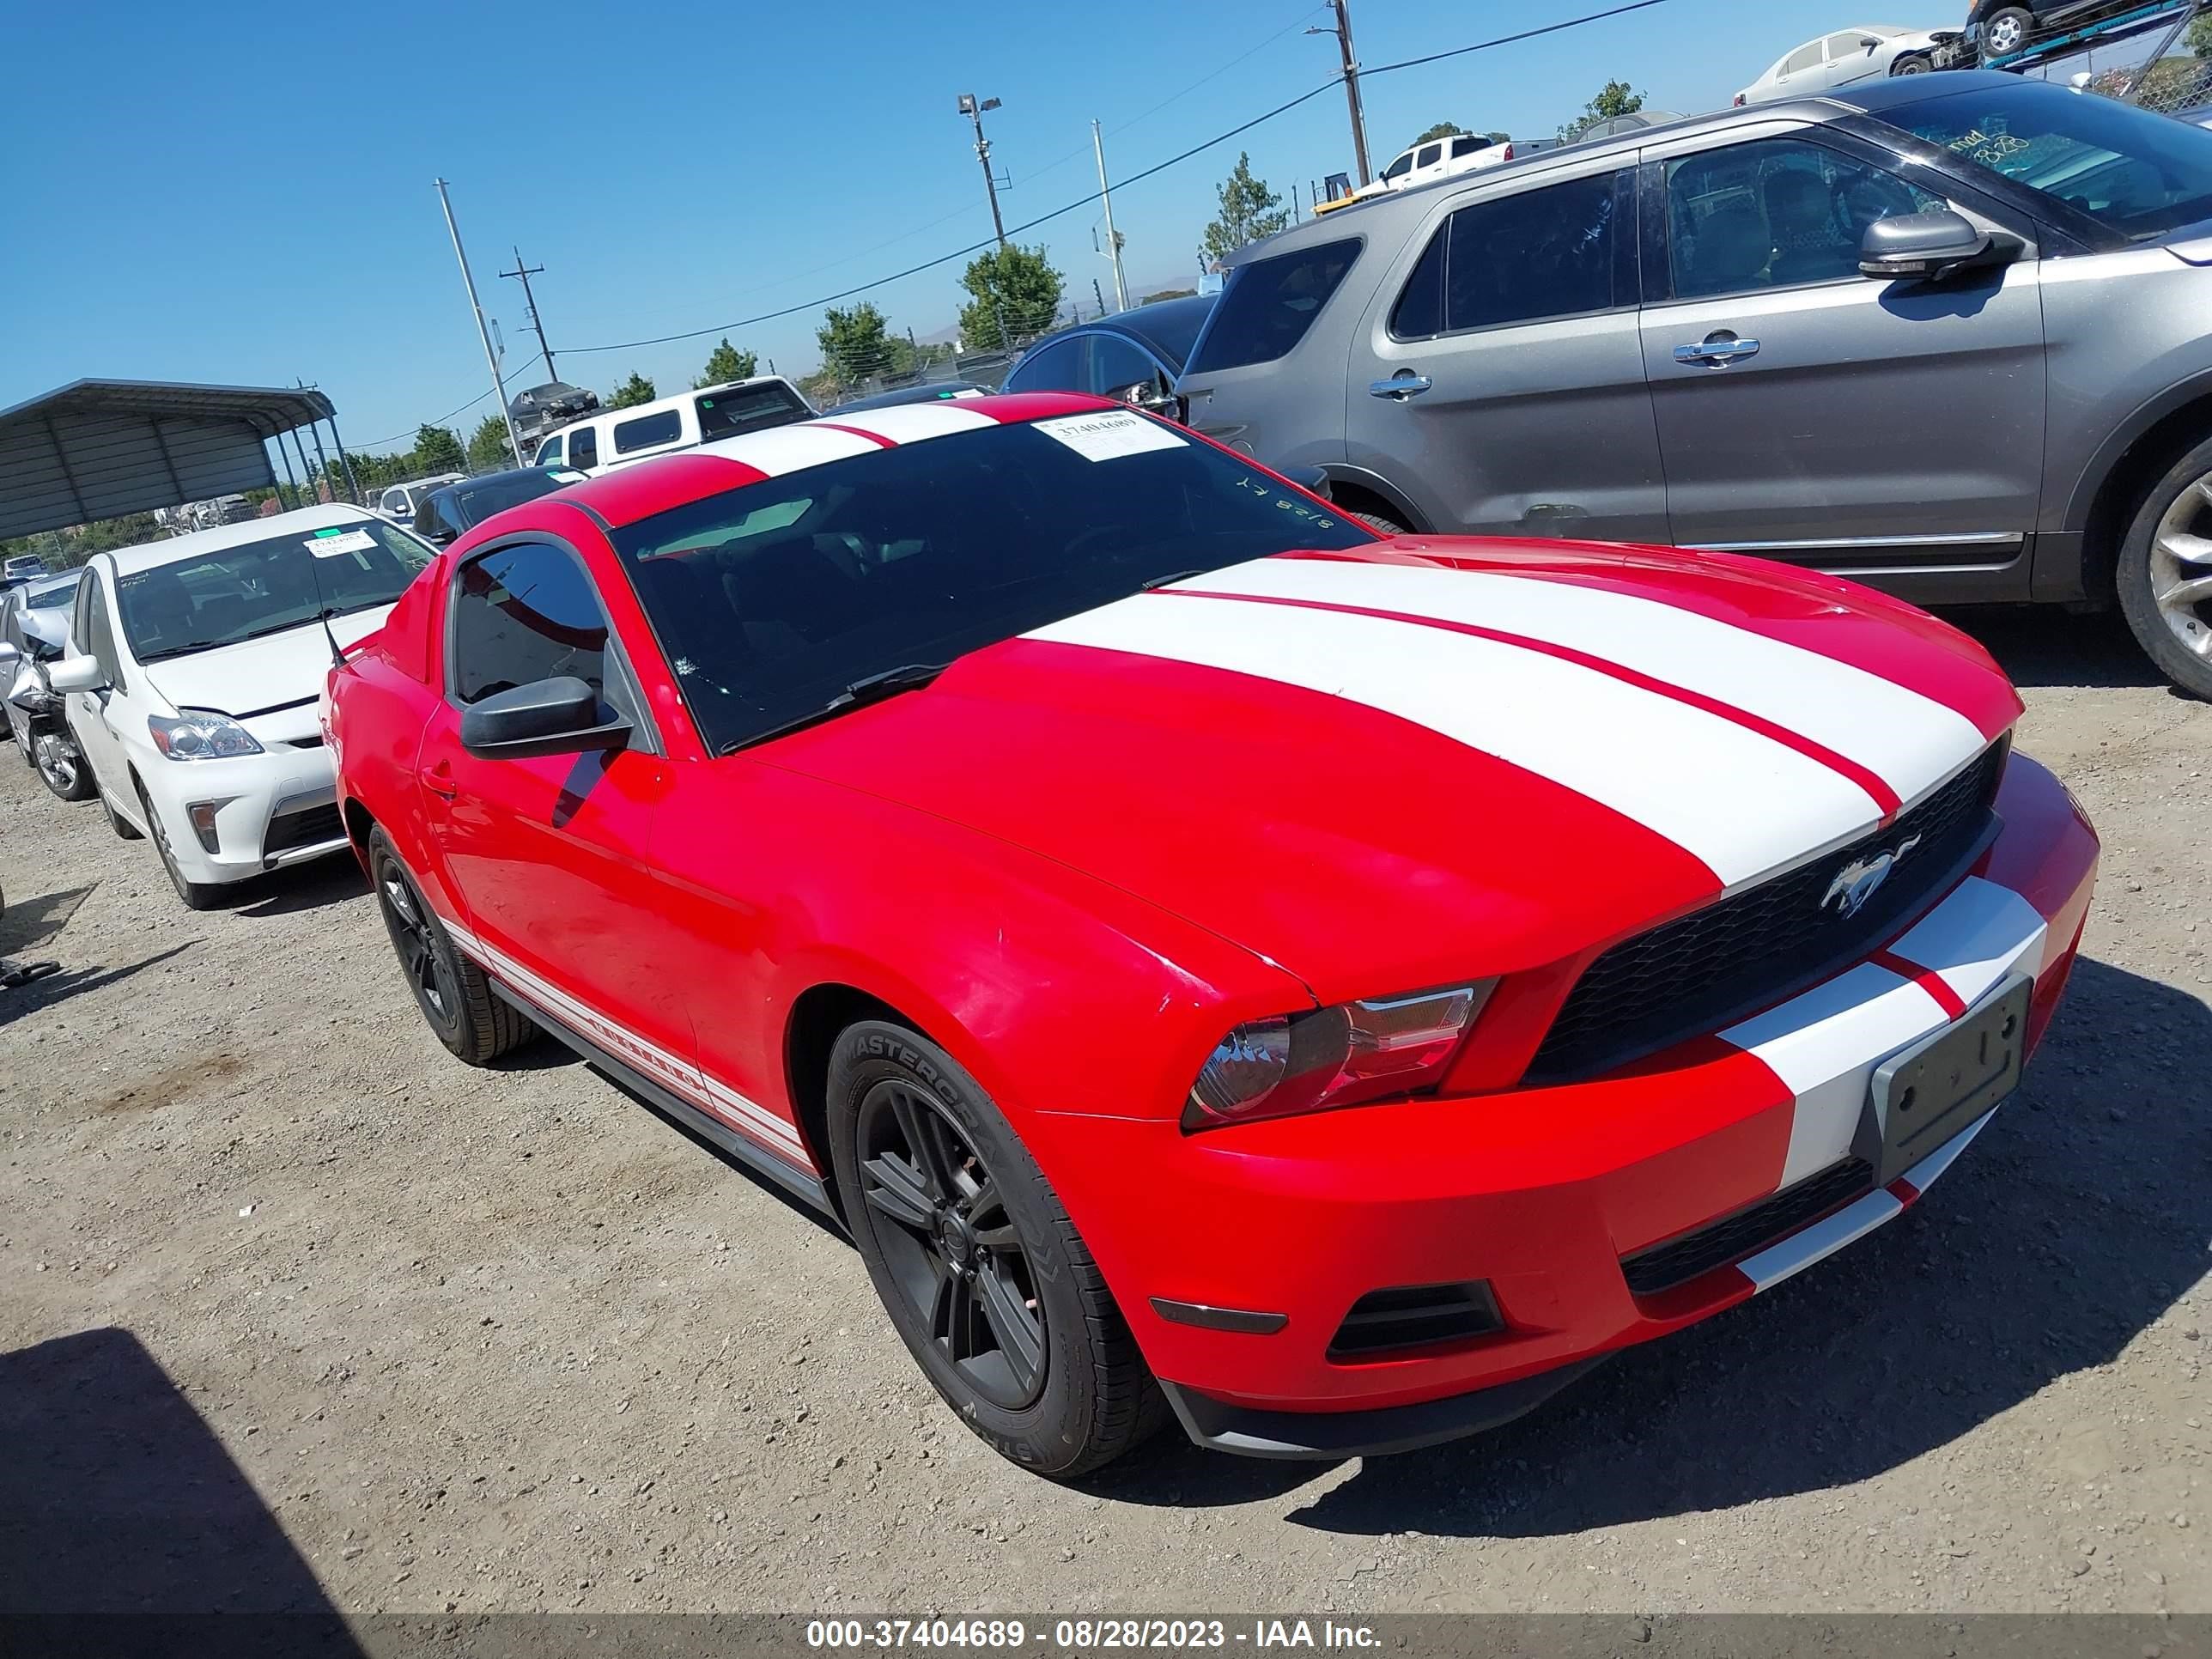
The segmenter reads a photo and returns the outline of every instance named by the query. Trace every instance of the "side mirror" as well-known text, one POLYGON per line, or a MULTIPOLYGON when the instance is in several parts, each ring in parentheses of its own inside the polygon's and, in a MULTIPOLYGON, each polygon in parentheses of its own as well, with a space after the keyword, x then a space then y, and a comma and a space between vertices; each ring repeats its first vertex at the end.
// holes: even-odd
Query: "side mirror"
POLYGON ((8 664, 0 663, 0 680, 9 680, 9 702, 31 714, 45 715, 56 712, 57 700, 49 690, 43 670, 36 662, 18 657, 11 675, 8 664))
POLYGON ((1117 389, 1107 395, 1129 406, 1157 415, 1181 424, 1188 424, 1188 402, 1170 391, 1163 390, 1155 380, 1144 380, 1117 389))
POLYGON ((470 707, 463 716, 460 736, 464 749, 482 757, 511 759, 620 749, 627 744, 632 728, 628 721, 605 707, 585 680, 563 675, 519 686, 495 694, 470 707))
POLYGON ((1878 279, 1939 279, 1957 270, 1989 263, 1999 250, 1992 238, 1954 210, 1942 210, 1875 220, 1863 232, 1859 265, 1863 275, 1878 279))
POLYGON ((107 689, 110 684, 109 676, 96 658, 88 654, 65 658, 50 667, 47 677, 50 689, 57 696, 76 693, 91 693, 107 689))

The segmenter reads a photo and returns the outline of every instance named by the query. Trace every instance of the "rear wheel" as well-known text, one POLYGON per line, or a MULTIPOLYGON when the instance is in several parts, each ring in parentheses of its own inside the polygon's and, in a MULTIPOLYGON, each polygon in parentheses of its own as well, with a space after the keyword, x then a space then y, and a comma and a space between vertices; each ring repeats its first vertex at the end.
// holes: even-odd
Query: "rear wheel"
POLYGON ((829 1069, 828 1135, 839 1196, 872 1279, 897 1330, 928 1378, 971 1430, 1009 1460, 1048 1477, 1069 1480, 1100 1468, 1139 1443, 1164 1421, 1166 1405, 1080 1236, 1012 1127, 978 1085, 943 1050, 906 1027, 870 1020, 848 1028, 835 1044, 829 1069))
POLYGON ((137 791, 143 813, 165 872, 181 902, 189 908, 198 912, 213 908, 222 899, 223 889, 218 885, 192 882, 184 874, 171 847, 167 830, 153 808, 143 786, 137 791))
POLYGON ((1400 537, 1411 533, 1407 526, 1385 515, 1356 509, 1349 509, 1348 515, 1386 538, 1400 537))
POLYGON ((526 1042, 538 1032, 528 1017, 497 995, 483 972, 458 951, 380 827, 371 830, 368 846, 371 876, 387 932, 419 1009, 442 1044, 466 1064, 483 1066, 526 1042))
POLYGON ((2135 636, 2158 668, 2179 688, 2198 698, 2212 699, 2212 440, 2185 453, 2144 495, 2118 554, 2115 579, 2120 607, 2135 636))
POLYGON ((2012 6, 1997 10, 1983 22, 1981 38, 1982 54, 1984 58, 2008 57, 2026 47, 2035 25, 2034 15, 2025 8, 2012 6))

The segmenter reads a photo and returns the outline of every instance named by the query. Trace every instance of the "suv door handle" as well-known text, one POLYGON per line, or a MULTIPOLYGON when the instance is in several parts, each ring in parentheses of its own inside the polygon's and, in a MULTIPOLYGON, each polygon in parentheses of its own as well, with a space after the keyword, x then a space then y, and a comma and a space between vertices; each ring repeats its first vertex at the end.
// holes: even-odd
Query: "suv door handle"
POLYGON ((1723 331, 1717 331, 1701 343, 1678 345, 1674 348, 1674 357, 1679 364, 1717 367, 1724 366, 1735 359, 1756 355, 1761 348, 1758 340, 1738 337, 1723 331))
POLYGON ((1427 376, 1408 374, 1402 374, 1388 379, 1371 381, 1368 389, 1370 395, 1402 403, 1413 397, 1431 390, 1433 382, 1427 376))

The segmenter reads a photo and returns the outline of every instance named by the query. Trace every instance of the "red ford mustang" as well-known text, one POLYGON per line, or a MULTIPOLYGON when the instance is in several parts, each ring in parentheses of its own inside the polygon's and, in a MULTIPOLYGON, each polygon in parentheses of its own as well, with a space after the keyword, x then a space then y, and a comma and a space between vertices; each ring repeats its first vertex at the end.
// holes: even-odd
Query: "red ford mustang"
POLYGON ((902 1339, 963 1420, 1012 1459, 1063 1478, 1098 1467, 1173 1413, 1200 1444, 1257 1455, 1334 1456, 1420 1446, 1523 1413, 1602 1356, 1747 1299, 1892 1218, 1954 1161, 2014 1085, 2059 998, 2090 902, 2095 836, 2062 786, 2008 743, 2019 701, 1979 647, 1926 615, 1842 581, 1734 558, 1589 544, 1376 538, 1327 502, 1182 429, 1086 399, 1030 395, 889 409, 751 434, 597 478, 499 515, 443 552, 328 689, 343 810, 422 1012, 456 1056, 480 1064, 544 1029, 772 1178, 842 1218, 902 1339))

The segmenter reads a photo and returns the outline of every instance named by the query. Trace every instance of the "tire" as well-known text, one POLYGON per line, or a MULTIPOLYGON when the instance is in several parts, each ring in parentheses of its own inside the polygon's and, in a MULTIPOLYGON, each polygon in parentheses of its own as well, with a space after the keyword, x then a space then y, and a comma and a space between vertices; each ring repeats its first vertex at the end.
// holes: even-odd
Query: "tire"
POLYGON ((1909 53, 1902 55, 1893 61, 1889 72, 1892 76, 1918 75, 1933 72, 1932 61, 1924 54, 1909 53))
POLYGON ((1365 525, 1384 538, 1400 537, 1412 533, 1408 527, 1385 515, 1353 509, 1347 509, 1347 515, 1365 525))
POLYGON ((2008 57, 2027 46, 2037 25, 2032 11, 2016 5, 2000 9, 1982 21, 1980 37, 1983 59, 2008 57))
POLYGON ((446 1048, 467 1065, 483 1066, 535 1038, 539 1030, 529 1018, 495 993, 486 975, 457 949, 381 828, 372 829, 368 845, 371 878, 380 909, 404 975, 427 1023, 446 1048))
POLYGON ((895 1328, 932 1383, 972 1431, 1008 1460, 1052 1480, 1071 1480, 1098 1469, 1145 1441, 1166 1420, 1167 1407, 1086 1246, 1019 1139, 981 1087, 942 1049, 905 1026, 866 1020, 842 1032, 830 1057, 827 1132, 837 1191, 866 1267, 895 1328))
POLYGON ((180 901, 190 909, 202 912, 214 908, 222 902, 225 891, 221 885, 196 883, 185 877, 170 846, 167 832, 153 807, 142 785, 138 790, 138 798, 161 865, 180 901))
POLYGON ((89 768, 72 742, 64 738, 53 739, 58 748, 65 751, 66 758, 56 763, 34 753, 33 763, 42 781, 52 793, 64 801, 76 802, 89 799, 97 789, 89 768))
POLYGON ((142 838, 142 832, 116 811, 103 794, 100 799, 102 811, 111 829, 119 840, 135 841, 142 838))
POLYGON ((2145 493, 2121 546, 2115 570, 2117 597, 2129 627, 2155 666, 2179 690, 2199 699, 2212 700, 2212 439, 2186 453, 2145 493), (2180 591, 2202 584, 2202 597, 2191 599, 2180 591))

